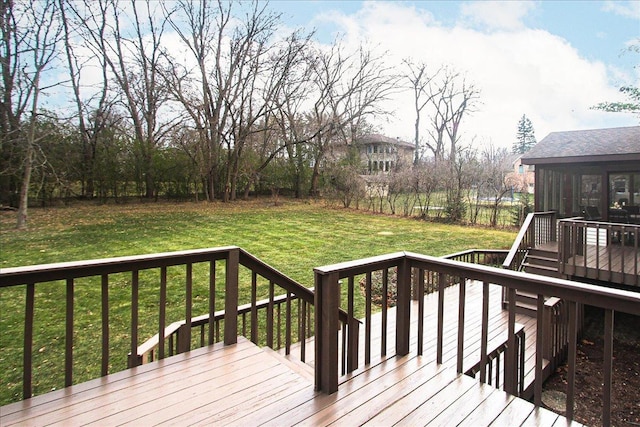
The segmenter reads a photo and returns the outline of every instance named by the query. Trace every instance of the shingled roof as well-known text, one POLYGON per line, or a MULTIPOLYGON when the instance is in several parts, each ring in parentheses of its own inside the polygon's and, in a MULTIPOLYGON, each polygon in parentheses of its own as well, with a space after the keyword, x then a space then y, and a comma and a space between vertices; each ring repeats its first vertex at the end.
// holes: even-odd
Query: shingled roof
POLYGON ((552 132, 539 142, 521 158, 524 164, 545 164, 568 163, 610 161, 640 161, 640 126, 627 127, 557 132, 552 132))
POLYGON ((357 142, 364 144, 379 143, 391 145, 395 146, 399 146, 411 149, 415 149, 415 145, 411 143, 395 138, 392 138, 379 134, 368 134, 359 138, 357 142))

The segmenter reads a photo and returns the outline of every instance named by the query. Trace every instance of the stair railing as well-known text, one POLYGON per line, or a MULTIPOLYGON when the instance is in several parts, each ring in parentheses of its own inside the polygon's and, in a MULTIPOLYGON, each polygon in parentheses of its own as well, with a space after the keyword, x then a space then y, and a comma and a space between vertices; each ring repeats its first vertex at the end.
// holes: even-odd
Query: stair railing
MULTIPOLYGON (((313 335, 315 315, 315 296, 313 292, 236 246, 223 247, 0 269, 0 298, 24 298, 24 310, 16 316, 22 316, 22 348, 3 349, 7 358, 22 362, 21 368, 11 369, 12 395, 19 395, 21 386, 23 400, 54 387, 60 388, 142 364, 144 358, 161 359, 170 355, 187 351, 194 347, 222 341, 227 345, 236 343, 238 334, 249 334, 252 340, 271 347, 285 346, 287 353, 295 339, 300 339, 301 360, 305 359, 305 338, 313 335), (65 319, 60 327, 63 331, 60 351, 51 350, 58 345, 42 332, 42 324, 50 316, 46 302, 53 299, 62 303, 53 308, 65 319), (49 359, 55 358, 64 367, 57 376, 38 369, 44 357, 37 349, 47 347, 49 359), (77 336, 85 332, 80 323, 93 313, 80 317, 78 307, 86 311, 87 306, 94 307, 96 327, 83 336, 82 344, 77 336), (95 372, 74 374, 74 366, 80 362, 88 365, 87 357, 98 360, 95 372), (157 331, 157 338, 141 347, 139 337, 144 331, 157 331), (268 298, 258 298, 258 282, 267 287, 268 298), (239 291, 249 288, 249 296, 239 291), (90 344, 90 349, 83 345, 86 339, 90 344), (199 337, 192 331, 199 327, 199 337)), ((350 341, 343 346, 345 352, 350 348, 357 348, 358 321, 341 310, 337 313, 339 326, 350 341)))
POLYGON ((395 337, 395 346, 382 346, 380 357, 387 357, 387 353, 402 357, 413 351, 422 356, 424 341, 424 306, 418 306, 415 315, 418 327, 412 327, 412 314, 410 297, 411 269, 416 268, 424 274, 435 270, 441 278, 445 275, 462 278, 457 300, 458 310, 445 309, 444 281, 440 281, 435 339, 435 359, 438 364, 445 362, 444 355, 456 359, 458 373, 463 374, 465 343, 466 288, 469 283, 482 283, 482 303, 480 331, 473 330, 480 340, 480 363, 481 383, 487 380, 484 367, 488 364, 491 352, 488 348, 490 288, 497 285, 507 289, 508 301, 507 345, 505 359, 505 391, 513 395, 518 395, 518 362, 515 314, 516 291, 537 294, 534 387, 534 404, 541 407, 545 343, 549 338, 544 327, 545 295, 556 297, 567 302, 567 396, 565 404, 566 417, 573 420, 576 396, 576 378, 579 308, 585 303, 604 310, 604 334, 602 403, 603 425, 611 425, 613 362, 613 348, 614 314, 618 311, 640 316, 640 293, 603 287, 583 283, 450 260, 406 252, 395 253, 315 268, 316 308, 316 389, 330 395, 338 390, 340 379, 338 372, 338 311, 341 301, 341 279, 346 279, 351 290, 356 276, 368 276, 375 271, 397 267, 398 291, 395 326, 380 331, 380 337, 388 335, 391 341, 395 337), (445 338, 444 322, 456 321, 457 335, 445 338))
POLYGON ((516 271, 521 271, 523 263, 529 250, 535 247, 535 246, 557 241, 556 216, 556 211, 547 211, 545 212, 539 212, 529 213, 525 219, 517 236, 509 252, 502 265, 503 268, 516 271))

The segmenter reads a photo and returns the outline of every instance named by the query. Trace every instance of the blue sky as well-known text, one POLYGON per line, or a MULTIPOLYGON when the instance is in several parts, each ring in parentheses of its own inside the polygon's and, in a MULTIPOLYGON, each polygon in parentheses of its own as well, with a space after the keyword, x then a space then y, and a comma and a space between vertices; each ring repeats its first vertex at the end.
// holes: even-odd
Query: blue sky
MULTIPOLYGON (((539 140, 551 131, 637 125, 640 120, 637 116, 597 112, 589 108, 599 101, 622 100, 618 91, 621 85, 640 85, 640 54, 622 53, 635 39, 640 46, 640 1, 542 1, 528 2, 506 1, 481 2, 435 1, 386 2, 382 1, 305 1, 271 0, 271 7, 283 13, 284 22, 293 27, 315 28, 317 41, 328 44, 339 32, 351 41, 362 40, 395 56, 398 64, 407 57, 432 63, 452 65, 466 74, 482 91, 482 108, 465 125, 467 140, 474 138, 500 145, 510 145, 518 119, 523 113, 532 119, 539 140)), ((388 135, 411 139, 410 113, 399 108, 390 124, 380 125, 388 135)), ((398 98, 397 105, 407 103, 398 98)))

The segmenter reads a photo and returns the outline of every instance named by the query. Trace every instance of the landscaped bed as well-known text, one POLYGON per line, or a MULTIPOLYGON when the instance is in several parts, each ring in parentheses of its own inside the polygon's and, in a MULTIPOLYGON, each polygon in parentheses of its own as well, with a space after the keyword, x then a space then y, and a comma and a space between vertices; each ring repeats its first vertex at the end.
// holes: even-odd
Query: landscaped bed
MULTIPOLYGON (((614 327, 613 382, 611 424, 617 426, 640 426, 640 317, 617 313, 615 317, 614 327)), ((591 426, 602 425, 603 337, 603 313, 588 306, 585 310, 585 326, 584 333, 577 347, 576 388, 575 407, 576 421, 591 426)), ((548 379, 544 386, 545 394, 549 396, 543 400, 548 408, 564 416, 564 404, 567 376, 567 366, 561 366, 552 377, 548 379)))

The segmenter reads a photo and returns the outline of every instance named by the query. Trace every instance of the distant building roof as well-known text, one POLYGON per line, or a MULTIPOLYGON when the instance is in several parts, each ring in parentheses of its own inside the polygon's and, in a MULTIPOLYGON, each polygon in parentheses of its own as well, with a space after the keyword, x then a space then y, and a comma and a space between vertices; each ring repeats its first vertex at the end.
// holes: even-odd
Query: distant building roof
POLYGON ((361 137, 357 140, 359 143, 366 144, 379 143, 392 145, 411 149, 415 149, 415 145, 409 142, 403 141, 398 138, 392 138, 379 134, 369 134, 361 137))
POLYGON ((552 132, 539 142, 521 158, 524 164, 543 164, 566 163, 612 161, 640 161, 640 126, 558 132, 552 132))

